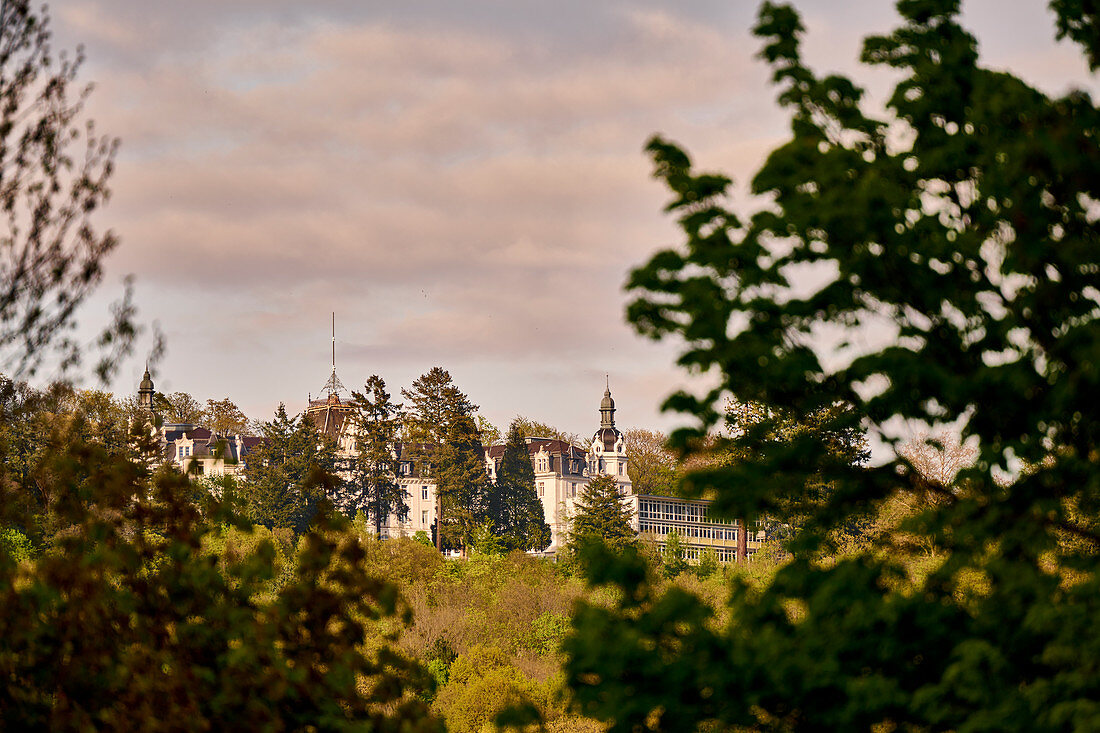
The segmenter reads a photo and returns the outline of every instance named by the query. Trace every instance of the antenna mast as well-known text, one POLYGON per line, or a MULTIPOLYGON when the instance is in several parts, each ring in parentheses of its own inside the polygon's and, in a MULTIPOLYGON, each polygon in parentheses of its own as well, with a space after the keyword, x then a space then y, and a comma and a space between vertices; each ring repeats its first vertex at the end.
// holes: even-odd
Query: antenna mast
POLYGON ((334 394, 339 395, 342 391, 346 389, 339 379, 336 374, 335 361, 335 314, 333 311, 332 316, 332 372, 327 382, 322 388, 322 392, 330 396, 334 394))

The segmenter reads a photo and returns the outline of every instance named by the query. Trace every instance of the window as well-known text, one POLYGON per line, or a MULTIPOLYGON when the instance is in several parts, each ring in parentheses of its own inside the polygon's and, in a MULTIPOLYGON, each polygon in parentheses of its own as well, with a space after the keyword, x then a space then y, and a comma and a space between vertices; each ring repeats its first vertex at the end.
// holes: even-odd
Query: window
POLYGON ((545 482, 540 481, 538 484, 538 493, 540 497, 543 497, 545 493, 545 482))
POLYGON ((429 490, 427 486, 422 486, 422 490, 421 494, 422 500, 427 500, 429 497, 429 490))
POLYGON ((428 525, 428 510, 422 510, 421 515, 421 525, 428 525))

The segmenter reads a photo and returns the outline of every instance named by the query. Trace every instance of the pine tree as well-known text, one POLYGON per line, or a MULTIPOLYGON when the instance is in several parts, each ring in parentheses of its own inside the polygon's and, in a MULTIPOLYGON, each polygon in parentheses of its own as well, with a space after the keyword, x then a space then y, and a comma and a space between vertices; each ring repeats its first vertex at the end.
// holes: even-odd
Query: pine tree
POLYGON ((486 504, 486 510, 495 534, 500 538, 508 549, 542 550, 549 546, 551 539, 550 527, 545 521, 543 506, 536 493, 534 472, 524 436, 518 421, 512 421, 495 483, 489 489, 486 504))
POLYGON ((381 537, 381 527, 392 512, 403 518, 408 515, 409 508, 405 500, 407 492, 396 480, 396 455, 394 451, 401 420, 401 405, 392 402, 383 379, 374 374, 367 381, 362 392, 353 392, 354 420, 356 431, 356 456, 351 463, 350 477, 341 488, 337 505, 347 516, 354 517, 357 512, 364 511, 374 524, 376 535, 381 537))
POLYGON ((315 477, 320 474, 328 476, 331 481, 335 466, 335 444, 319 433, 305 416, 290 418, 281 402, 273 420, 263 424, 262 428, 266 441, 263 447, 251 455, 246 463, 244 475, 248 483, 248 510, 253 520, 268 527, 290 527, 301 533, 307 528, 324 496, 321 490, 309 487, 315 484, 315 477))
POLYGON ((437 535, 437 547, 447 546, 461 549, 465 553, 477 527, 485 512, 485 502, 488 485, 488 477, 485 469, 484 451, 476 424, 470 416, 462 415, 453 420, 439 455, 439 463, 436 475, 442 531, 437 535))
MULTIPOLYGON (((426 478, 438 476, 442 459, 440 454, 452 424, 458 417, 470 415, 478 409, 454 383, 448 371, 437 365, 414 381, 411 389, 402 389, 402 394, 409 401, 401 432, 406 445, 406 456, 411 457, 417 465, 420 475, 426 478)), ((444 507, 441 494, 437 493, 436 520, 437 525, 436 538, 437 549, 442 550, 442 534, 438 527, 444 520, 444 507)))
POLYGON ((614 477, 604 475, 591 479, 581 493, 576 504, 577 514, 573 517, 569 537, 569 544, 574 549, 593 539, 601 540, 613 547, 623 547, 634 543, 635 533, 629 524, 632 517, 631 510, 622 503, 618 484, 614 477))

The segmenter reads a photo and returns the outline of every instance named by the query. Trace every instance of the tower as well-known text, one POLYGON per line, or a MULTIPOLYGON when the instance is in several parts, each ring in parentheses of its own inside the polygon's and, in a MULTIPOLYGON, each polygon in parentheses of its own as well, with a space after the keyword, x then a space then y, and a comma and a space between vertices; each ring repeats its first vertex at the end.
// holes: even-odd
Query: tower
POLYGON ((155 391, 153 382, 147 364, 143 378, 139 384, 138 394, 140 407, 145 410, 153 412, 153 402, 155 391))
POLYGON ((630 493, 631 483, 627 470, 628 458, 626 452, 626 440, 622 433, 616 428, 614 416, 616 411, 615 403, 612 397, 608 380, 600 407, 600 427, 593 436, 589 450, 589 475, 613 475, 620 484, 620 492, 630 493))
POLYGON ((342 399, 341 395, 347 389, 337 376, 335 364, 335 315, 333 312, 332 321, 332 370, 329 378, 326 382, 318 399, 308 399, 306 414, 318 431, 337 441, 340 451, 351 451, 354 446, 354 436, 351 431, 352 427, 350 418, 353 408, 350 402, 342 399))

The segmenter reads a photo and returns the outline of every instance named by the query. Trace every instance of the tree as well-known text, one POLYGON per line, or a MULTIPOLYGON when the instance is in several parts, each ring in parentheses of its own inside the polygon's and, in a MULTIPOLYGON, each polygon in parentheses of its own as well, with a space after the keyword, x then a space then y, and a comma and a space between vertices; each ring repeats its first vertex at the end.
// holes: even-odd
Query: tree
POLYGON ((667 437, 663 432, 639 428, 632 428, 625 431, 628 471, 634 493, 667 496, 676 496, 679 477, 680 463, 675 454, 666 447, 667 437))
POLYGON ((188 393, 184 392, 177 392, 166 394, 157 392, 154 396, 154 409, 159 412, 166 422, 182 424, 197 424, 204 421, 206 416, 206 411, 202 404, 188 393))
MULTIPOLYGON (((425 477, 436 475, 441 467, 440 454, 450 427, 457 418, 472 415, 478 408, 454 384, 449 372, 440 367, 434 367, 414 381, 410 390, 402 389, 402 394, 408 402, 402 434, 408 448, 407 453, 419 466, 421 475, 425 477)), ((444 509, 442 497, 437 491, 436 518, 436 547, 441 551, 443 534, 440 529, 444 509)))
POLYGON ((201 417, 203 424, 212 431, 220 435, 229 435, 245 433, 249 420, 238 407, 228 397, 221 400, 208 399, 201 417))
MULTIPOLYGON (((190 479, 169 467, 150 477, 143 467, 76 438, 50 444, 45 459, 52 494, 64 498, 53 507, 64 530, 53 538, 48 550, 15 562, 7 541, 0 541, 0 651, 0 709, 6 726, 18 729, 213 730, 234 728, 247 719, 249 727, 296 730, 355 727, 380 731, 442 731, 422 698, 433 689, 427 670, 398 652, 394 636, 382 627, 408 622, 408 611, 393 586, 366 572, 363 545, 338 517, 321 515, 317 530, 303 537, 293 571, 273 590, 275 547, 265 538, 250 553, 210 556, 204 549, 231 524, 244 536, 252 527, 226 505, 211 499, 195 506, 190 479)), ((22 522, 5 479, 0 482, 0 527, 22 522)))
POLYGON ((531 419, 518 414, 512 424, 517 425, 523 437, 536 437, 561 440, 571 444, 579 444, 583 442, 577 434, 567 433, 546 423, 531 419))
POLYGON ((438 503, 441 508, 441 529, 437 536, 437 547, 447 546, 461 549, 465 553, 485 513, 485 497, 488 485, 488 478, 485 466, 484 454, 476 424, 469 415, 460 415, 451 421, 446 440, 439 453, 438 469, 436 473, 438 503))
POLYGON ((392 402, 383 379, 373 374, 367 381, 362 392, 353 392, 353 422, 356 433, 356 456, 351 461, 349 478, 340 489, 337 504, 347 516, 354 517, 357 512, 364 511, 373 523, 376 536, 381 537, 383 524, 392 512, 402 518, 408 516, 409 508, 405 500, 407 493, 396 479, 396 454, 394 448, 397 441, 401 418, 401 405, 392 402))
POLYGON ((477 415, 476 420, 480 435, 483 445, 488 446, 501 442, 503 436, 500 430, 488 420, 481 415, 477 415))
MULTIPOLYGON (((66 333, 77 309, 102 279, 102 261, 118 244, 113 232, 99 233, 92 219, 109 195, 108 185, 118 141, 96 135, 93 123, 82 119, 83 107, 91 86, 80 87, 76 80, 84 59, 82 53, 53 55, 49 17, 44 10, 35 10, 28 0, 5 0, 0 9, 0 206, 6 224, 0 242, 0 365, 18 377, 33 373, 50 354, 56 355, 63 369, 77 365, 81 357, 76 341, 66 333)), ((114 322, 97 343, 118 357, 127 353, 136 329, 130 321, 133 311, 128 295, 116 308, 114 322)), ((96 368, 104 378, 116 362, 109 353, 96 368)))
POLYGON ((304 416, 289 418, 284 405, 280 403, 273 420, 264 424, 264 445, 250 456, 245 465, 244 476, 248 484, 247 510, 252 520, 268 528, 287 527, 304 533, 325 497, 317 488, 319 475, 332 475, 335 467, 335 446, 331 440, 318 433, 311 422, 304 416))
POLYGON ((672 531, 665 538, 665 545, 661 555, 661 572, 667 578, 675 578, 688 569, 683 542, 678 532, 672 531))
POLYGON ((632 514, 630 509, 623 503, 618 484, 613 476, 602 475, 591 479, 581 492, 576 503, 576 515, 572 517, 569 535, 570 548, 577 549, 594 540, 601 541, 614 548, 620 548, 634 543, 635 533, 630 525, 632 514))
POLYGON ((551 543, 551 530, 545 519, 543 505, 536 492, 534 472, 526 442, 517 421, 512 421, 500 465, 496 473, 496 481, 488 488, 486 504, 487 515, 492 524, 492 531, 502 540, 508 549, 532 550, 544 550, 551 543))
MULTIPOLYGON (((721 727, 782 729, 1043 730, 1088 729, 1096 725, 1094 660, 1100 637, 1091 619, 1100 611, 1098 515, 1100 511, 1100 418, 1096 287, 1100 246, 1094 203, 1100 198, 1100 115, 1089 97, 1077 90, 1053 99, 1009 74, 980 67, 975 41, 958 23, 956 1, 901 0, 902 27, 864 42, 863 61, 892 67, 900 76, 885 117, 867 114, 859 87, 843 76, 816 76, 800 59, 801 21, 792 8, 763 3, 756 29, 792 120, 792 139, 771 153, 751 187, 770 202, 744 225, 725 205, 728 177, 695 171, 683 150, 657 137, 648 146, 686 241, 631 273, 629 318, 643 334, 684 338, 681 366, 721 377, 705 395, 675 394, 664 403, 695 421, 671 437, 676 446, 689 451, 720 421, 724 394, 767 407, 761 423, 732 440, 748 457, 694 478, 695 491, 713 491, 719 511, 752 519, 778 511, 812 480, 828 487, 789 546, 793 557, 758 589, 735 583, 728 612, 737 623, 719 628, 703 605, 680 589, 657 592, 633 558, 591 564, 593 579, 622 589, 617 608, 578 605, 574 635, 565 642, 567 680, 582 710, 612 723, 610 730, 721 727), (820 429, 769 441, 782 421, 824 415, 830 433, 864 420, 875 437, 896 444, 896 424, 961 424, 961 441, 978 443, 976 461, 959 472, 955 490, 928 482, 899 458, 863 468, 835 459, 820 429), (831 532, 913 489, 936 495, 903 521, 896 531, 934 540, 944 552, 936 557, 913 555, 887 534, 876 546, 837 556, 831 532), (895 336, 882 346, 861 337, 871 325, 895 336), (797 280, 806 271, 822 277, 813 288, 797 280), (823 412, 841 403, 851 411, 823 412)), ((1096 65, 1100 14, 1086 4, 1055 1, 1059 33, 1081 41, 1096 65)))
POLYGON ((952 487, 959 472, 973 464, 979 454, 976 446, 961 444, 958 434, 945 432, 933 436, 923 433, 898 447, 898 455, 907 461, 925 479, 944 488, 952 487))

